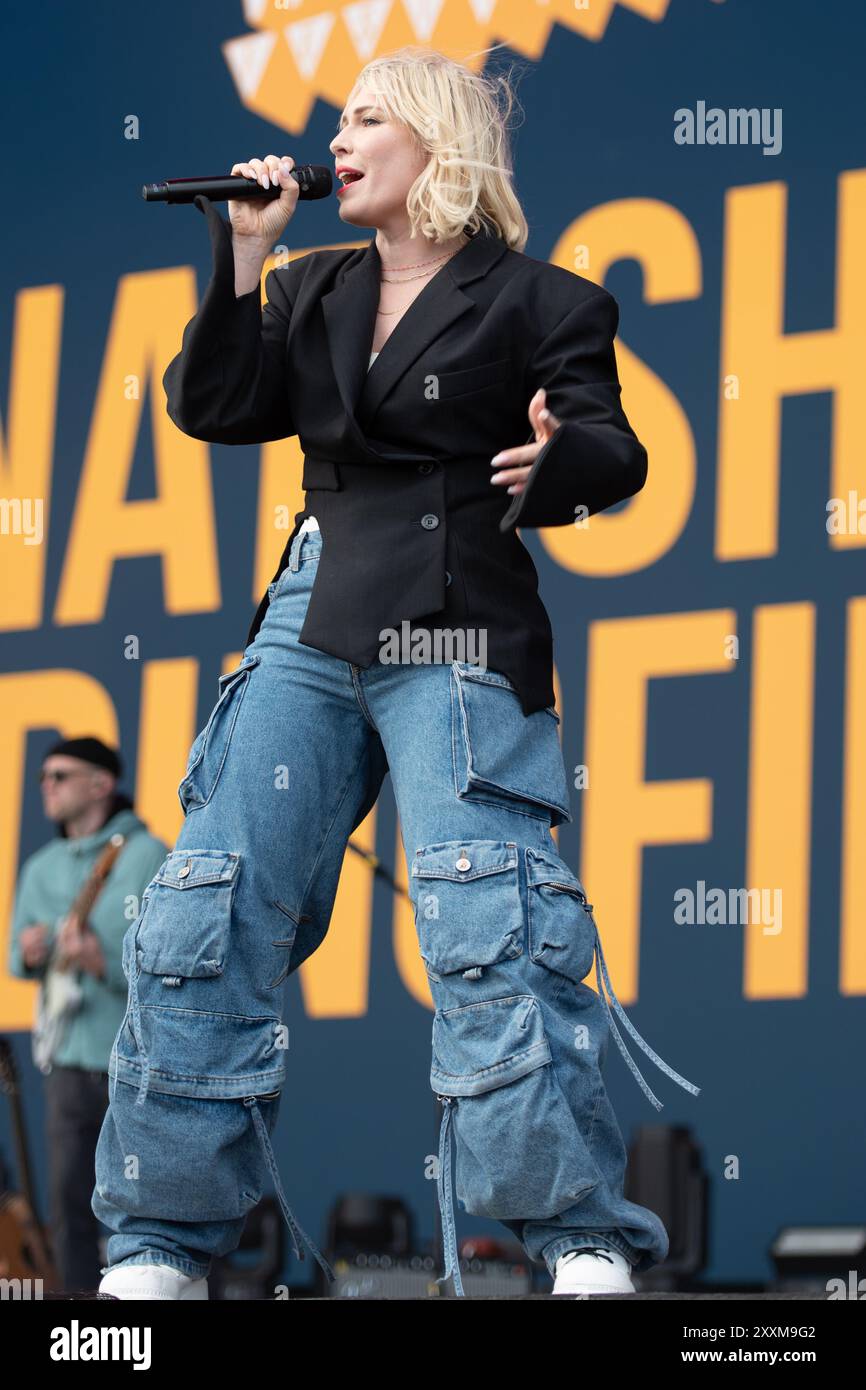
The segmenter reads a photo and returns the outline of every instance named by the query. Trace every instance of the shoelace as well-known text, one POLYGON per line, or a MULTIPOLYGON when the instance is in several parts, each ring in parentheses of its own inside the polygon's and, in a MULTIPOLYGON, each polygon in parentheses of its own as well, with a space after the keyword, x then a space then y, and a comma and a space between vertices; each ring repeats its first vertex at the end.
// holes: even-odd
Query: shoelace
POLYGON ((601 1258, 605 1258, 612 1266, 616 1263, 611 1257, 612 1252, 606 1247, 582 1247, 578 1249, 566 1252, 561 1258, 561 1263, 569 1263, 575 1258, 580 1255, 591 1254, 601 1258))
MULTIPOLYGON (((454 1098, 436 1093, 443 1106, 439 1146, 437 1186, 445 1257, 445 1272, 435 1282, 442 1283, 453 1275, 455 1296, 465 1296, 460 1273, 452 1195, 453 1176, 452 1171, 451 1120, 454 1098)), ((611 1030, 629 1068, 652 1104, 660 1111, 664 1106, 652 1092, 627 1049, 616 1025, 602 985, 600 967, 614 1008, 629 1033, 662 1071, 688 1091, 697 1096, 701 1090, 671 1068, 646 1042, 630 1022, 617 998, 610 982, 597 925, 592 917, 592 904, 584 901, 584 908, 593 923, 598 992, 606 1007, 611 1030)))

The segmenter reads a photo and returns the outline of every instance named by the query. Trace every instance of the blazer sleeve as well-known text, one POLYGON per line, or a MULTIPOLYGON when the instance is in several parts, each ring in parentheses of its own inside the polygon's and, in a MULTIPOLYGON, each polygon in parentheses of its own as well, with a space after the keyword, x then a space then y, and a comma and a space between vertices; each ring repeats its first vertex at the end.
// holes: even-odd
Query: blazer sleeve
MULTIPOLYGON (((548 409, 562 422, 535 458, 522 492, 515 495, 500 522, 500 530, 572 524, 577 506, 584 506, 589 516, 635 494, 644 486, 648 465, 647 452, 633 431, 622 408, 614 345, 619 316, 617 301, 604 289, 569 310, 538 345, 526 369, 529 400, 539 387, 545 387, 548 409)), ((532 430, 526 443, 533 442, 536 434, 532 430)))
POLYGON ((180 352, 171 360, 163 376, 168 415, 182 432, 205 442, 229 444, 258 443, 290 436, 297 432, 290 409, 286 375, 286 343, 292 308, 290 284, 295 277, 271 270, 265 280, 267 302, 262 309, 260 285, 236 298, 235 277, 231 227, 205 196, 199 194, 193 203, 207 218, 213 257, 213 273, 196 315, 185 327, 180 352))

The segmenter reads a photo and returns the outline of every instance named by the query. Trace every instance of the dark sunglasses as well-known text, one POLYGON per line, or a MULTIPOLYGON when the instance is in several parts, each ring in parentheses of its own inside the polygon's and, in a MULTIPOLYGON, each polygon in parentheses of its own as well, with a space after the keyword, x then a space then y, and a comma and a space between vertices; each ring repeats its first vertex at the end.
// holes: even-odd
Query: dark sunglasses
POLYGON ((72 770, 68 769, 64 770, 48 770, 42 769, 39 774, 39 780, 40 784, 46 780, 53 780, 56 782, 62 782, 71 777, 85 775, 85 770, 81 769, 72 770))

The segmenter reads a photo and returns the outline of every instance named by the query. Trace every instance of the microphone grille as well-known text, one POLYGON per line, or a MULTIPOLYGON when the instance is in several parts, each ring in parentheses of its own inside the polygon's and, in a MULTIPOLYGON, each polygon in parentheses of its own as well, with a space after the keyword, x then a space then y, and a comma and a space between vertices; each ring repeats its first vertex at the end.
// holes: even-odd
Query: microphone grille
POLYGON ((316 199, 328 196, 332 192, 333 180, 329 167, 307 164, 293 169, 292 173, 299 185, 299 199, 316 199))

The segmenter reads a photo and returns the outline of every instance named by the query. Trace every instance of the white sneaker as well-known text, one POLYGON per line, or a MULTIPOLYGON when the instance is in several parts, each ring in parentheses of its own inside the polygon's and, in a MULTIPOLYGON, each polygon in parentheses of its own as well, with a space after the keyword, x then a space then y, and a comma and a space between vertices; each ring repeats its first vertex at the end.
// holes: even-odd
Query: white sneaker
POLYGON ((587 1247, 567 1252, 556 1260, 553 1294, 579 1294, 632 1293, 636 1292, 630 1276, 631 1266, 622 1254, 606 1247, 587 1247))
POLYGON ((208 1290, 207 1279, 191 1277, 172 1266, 164 1264, 138 1264, 117 1265, 103 1275, 97 1292, 109 1294, 119 1299, 148 1301, 167 1300, 208 1300, 208 1290))

